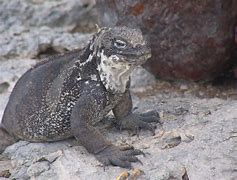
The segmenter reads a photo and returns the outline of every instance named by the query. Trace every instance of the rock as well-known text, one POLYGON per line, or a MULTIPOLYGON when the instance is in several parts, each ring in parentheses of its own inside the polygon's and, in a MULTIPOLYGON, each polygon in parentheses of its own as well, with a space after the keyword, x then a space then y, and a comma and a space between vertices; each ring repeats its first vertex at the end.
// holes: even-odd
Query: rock
POLYGON ((97 21, 96 12, 94 8, 95 2, 94 0, 39 0, 13 0, 15 1, 2 0, 0 3, 0 22, 5 22, 0 24, 0 33, 7 32, 11 34, 18 34, 29 29, 33 27, 38 27, 47 26, 53 28, 61 28, 68 31, 73 31, 82 28, 84 32, 87 28, 87 32, 91 30, 97 21))
POLYGON ((49 163, 44 161, 45 162, 36 163, 31 165, 27 170, 27 174, 31 177, 36 177, 40 175, 42 173, 49 170, 50 166, 49 168, 49 163))
POLYGON ((98 0, 97 3, 98 12, 100 17, 101 24, 107 26, 120 25, 139 26, 150 41, 152 52, 152 58, 148 62, 145 67, 157 76, 167 79, 175 79, 173 78, 192 80, 208 80, 212 79, 225 69, 228 64, 232 52, 234 35, 233 31, 237 16, 237 12, 235 9, 237 6, 237 1, 233 0, 226 1, 222 0, 217 1, 213 0, 195 2, 191 2, 187 0, 167 1, 145 1, 139 0, 133 1, 127 0, 123 1, 103 0, 98 0))
POLYGON ((160 148, 165 149, 167 149, 172 148, 179 145, 181 142, 181 137, 178 133, 172 132, 168 133, 165 133, 162 138, 162 147, 160 148))
POLYGON ((4 0, 0 2, 0 22, 5 22, 0 24, 0 61, 2 61, 11 58, 40 58, 58 53, 65 52, 65 51, 79 48, 79 49, 83 48, 91 36, 91 32, 95 31, 95 25, 97 22, 96 9, 94 8, 95 2, 94 0, 54 0, 50 1, 34 0, 17 0, 9 2, 8 0, 4 0))
POLYGON ((43 161, 47 161, 51 163, 52 163, 58 159, 59 157, 63 155, 63 153, 60 149, 59 151, 54 152, 45 156, 38 160, 36 161, 39 162, 43 161))
POLYGON ((0 94, 6 91, 10 85, 9 84, 8 82, 2 82, 4 83, 0 83, 0 94))
POLYGON ((6 170, 1 172, 0 173, 1 180, 2 178, 6 179, 4 178, 9 178, 11 174, 9 171, 10 170, 6 170))
POLYGON ((117 175, 116 180, 124 180, 128 179, 129 175, 130 174, 126 171, 122 172, 118 177, 117 175))
POLYGON ((193 141, 194 139, 194 135, 191 133, 187 131, 185 132, 184 132, 180 134, 182 142, 189 143, 193 141))
POLYGON ((237 26, 235 26, 235 42, 237 45, 237 26))
POLYGON ((181 84, 180 86, 180 90, 186 91, 187 89, 188 91, 188 85, 186 84, 181 84))
POLYGON ((7 32, 3 33, 0 39, 0 61, 5 59, 12 58, 42 58, 50 55, 64 52, 68 50, 78 49, 82 49, 88 42, 91 37, 91 34, 87 34, 75 33, 71 34, 59 29, 52 29, 48 27, 44 26, 44 27, 30 29, 28 32, 22 32, 17 35, 11 35, 7 32))
POLYGON ((148 86, 150 85, 154 85, 156 82, 156 80, 154 76, 146 70, 144 68, 140 67, 136 68, 133 72, 131 76, 131 87, 137 87, 135 88, 148 86))
POLYGON ((11 175, 10 171, 13 169, 12 165, 10 160, 0 160, 0 179, 4 177, 7 178, 9 178, 11 175))

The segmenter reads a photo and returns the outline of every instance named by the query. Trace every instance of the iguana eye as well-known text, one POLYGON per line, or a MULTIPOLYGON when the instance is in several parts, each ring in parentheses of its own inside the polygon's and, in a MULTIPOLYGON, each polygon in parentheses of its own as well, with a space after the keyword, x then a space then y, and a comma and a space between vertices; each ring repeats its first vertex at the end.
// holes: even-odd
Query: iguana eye
POLYGON ((119 40, 115 40, 114 42, 114 46, 117 48, 125 48, 127 44, 125 41, 119 40))

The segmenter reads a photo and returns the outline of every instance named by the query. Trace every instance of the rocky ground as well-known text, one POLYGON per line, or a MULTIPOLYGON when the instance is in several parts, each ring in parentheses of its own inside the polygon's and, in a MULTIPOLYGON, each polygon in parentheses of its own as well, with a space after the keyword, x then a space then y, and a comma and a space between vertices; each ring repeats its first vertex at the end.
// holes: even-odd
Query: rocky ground
MULTIPOLYGON (((128 170, 117 167, 108 167, 104 169, 98 161, 73 139, 61 142, 49 143, 32 143, 21 141, 7 148, 5 152, 0 157, 0 179, 31 179, 42 180, 49 179, 53 180, 80 179, 101 179, 105 180, 118 179, 125 179, 128 174, 130 179, 165 180, 182 179, 198 180, 202 179, 209 180, 237 180, 237 100, 236 87, 234 83, 226 84, 223 79, 213 83, 203 83, 169 82, 156 79, 144 69, 140 68, 132 74, 132 91, 134 106, 138 108, 134 111, 142 112, 156 109, 161 118, 162 124, 158 125, 155 137, 146 131, 142 131, 139 137, 133 136, 125 131, 120 131, 111 126, 111 116, 99 125, 102 132, 113 142, 118 145, 131 145, 144 151, 146 156, 138 156, 143 164, 133 163, 134 169, 128 170)), ((77 48, 82 48, 90 38, 93 30, 81 28, 89 21, 80 21, 76 24, 73 14, 78 11, 82 12, 80 16, 95 18, 93 12, 93 2, 83 1, 76 4, 74 0, 45 1, 37 0, 18 0, 9 2, 5 1, 0 1, 0 17, 6 23, 0 25, 0 120, 10 93, 15 83, 24 72, 31 67, 43 57, 77 48), (10 12, 14 7, 18 7, 18 15, 10 12), (36 12, 43 12, 43 16, 38 17, 36 12), (53 11, 53 14, 47 13, 53 11)))
MULTIPOLYGON (((136 111, 142 112, 154 109, 158 111, 161 117, 162 125, 158 125, 155 136, 151 136, 149 132, 142 131, 139 137, 130 135, 126 130, 121 132, 111 126, 109 120, 105 120, 99 127, 104 134, 113 142, 118 145, 125 145, 130 144, 146 153, 145 157, 141 156, 139 157, 143 164, 136 163, 132 165, 136 170, 128 170, 131 176, 135 173, 139 174, 140 170, 144 172, 139 175, 138 179, 160 180, 179 179, 186 179, 197 180, 201 179, 220 180, 233 180, 237 178, 236 168, 237 162, 237 122, 237 101, 232 99, 210 98, 201 98, 194 95, 190 84, 180 83, 178 91, 178 86, 168 82, 156 81, 152 75, 140 67, 133 75, 132 87, 134 106, 137 107, 136 111)), ((122 173, 127 170, 117 167, 107 167, 104 169, 98 161, 81 146, 72 139, 64 142, 48 143, 30 143, 21 141, 7 148, 4 155, 10 158, 0 161, 0 174, 7 177, 18 179, 92 179, 115 179, 122 173)), ((6 78, 4 82, 10 82, 10 87, 2 84, 0 98, 1 102, 0 107, 2 113, 8 97, 15 80, 35 62, 31 60, 19 60, 21 66, 14 66, 14 60, 0 66, 1 72, 5 72, 4 77, 6 78), (13 83, 10 79, 14 79, 13 83)), ((199 94, 206 94, 200 90, 199 94)))

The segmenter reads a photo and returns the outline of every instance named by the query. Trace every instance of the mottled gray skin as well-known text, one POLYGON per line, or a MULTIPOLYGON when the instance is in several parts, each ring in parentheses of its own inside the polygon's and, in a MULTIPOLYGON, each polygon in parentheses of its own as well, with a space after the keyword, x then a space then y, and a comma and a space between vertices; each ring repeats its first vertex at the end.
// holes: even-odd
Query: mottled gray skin
POLYGON ((76 51, 65 54, 52 57, 38 64, 26 72, 19 80, 13 90, 3 116, 1 132, 3 134, 0 141, 0 150, 11 144, 16 140, 20 139, 35 142, 56 141, 74 137, 91 153, 95 154, 98 160, 105 165, 115 165, 130 168, 132 162, 140 161, 135 156, 143 152, 132 148, 126 149, 122 149, 115 146, 103 136, 96 128, 96 123, 106 116, 110 110, 113 110, 117 124, 122 129, 129 129, 137 132, 141 128, 150 130, 154 133, 155 127, 147 123, 150 122, 158 122, 159 118, 152 112, 140 115, 132 113, 132 103, 129 91, 129 75, 135 67, 142 64, 150 57, 151 53, 144 39, 140 30, 123 27, 116 27, 112 28, 102 28, 93 38, 85 49, 81 51, 76 51), (3 142, 2 140, 8 138, 7 142, 3 142))

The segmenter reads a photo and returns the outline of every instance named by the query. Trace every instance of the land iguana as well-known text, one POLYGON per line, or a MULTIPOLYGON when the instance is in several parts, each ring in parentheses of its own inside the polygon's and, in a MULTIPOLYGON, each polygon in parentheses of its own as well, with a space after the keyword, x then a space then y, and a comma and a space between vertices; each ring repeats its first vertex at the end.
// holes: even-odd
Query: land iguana
POLYGON ((126 27, 115 27, 111 28, 103 27, 92 38, 87 46, 83 50, 73 51, 62 55, 58 55, 47 59, 37 64, 23 75, 16 84, 12 92, 3 116, 0 132, 0 150, 1 152, 8 146, 19 140, 25 140, 31 142, 49 142, 62 140, 73 137, 100 161, 104 166, 111 165, 129 168, 132 162, 138 162, 139 160, 136 156, 143 152, 133 148, 121 148, 114 145, 101 134, 96 127, 96 123, 100 121, 112 110, 116 119, 117 126, 121 129, 128 129, 136 132, 140 129, 146 129, 154 132, 156 127, 149 122, 159 122, 159 117, 155 111, 142 114, 137 114, 132 112, 132 102, 129 90, 130 79, 130 75, 134 68, 144 63, 151 55, 151 51, 140 30, 126 27))

